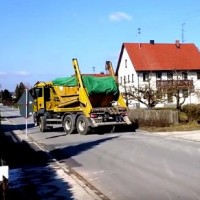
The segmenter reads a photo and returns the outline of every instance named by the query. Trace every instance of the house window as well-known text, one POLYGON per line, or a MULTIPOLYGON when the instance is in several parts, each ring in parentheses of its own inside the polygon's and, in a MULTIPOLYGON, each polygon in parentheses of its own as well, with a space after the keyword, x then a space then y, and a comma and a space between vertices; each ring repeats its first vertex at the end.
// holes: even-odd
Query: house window
POLYGON ((149 81, 149 73, 144 72, 143 75, 143 81, 146 82, 144 81, 149 81))
POLYGON ((122 75, 120 78, 120 84, 124 83, 122 81, 122 75))
POLYGON ((187 74, 187 72, 182 72, 182 78, 183 80, 187 80, 188 79, 187 74))
POLYGON ((132 84, 134 81, 134 74, 132 74, 132 84))
POLYGON ((167 78, 168 80, 172 80, 173 78, 173 73, 171 72, 167 72, 167 78))
POLYGON ((173 103, 173 95, 170 91, 167 95, 167 99, 168 103, 173 103))
POLYGON ((163 97, 163 92, 161 90, 157 90, 156 93, 156 98, 161 100, 163 97))
POLYGON ((126 84, 126 76, 124 76, 124 84, 126 84))
POLYGON ((130 83, 130 75, 128 75, 128 83, 130 83))
POLYGON ((125 59, 125 68, 127 68, 127 59, 125 59))
POLYGON ((157 72, 156 75, 157 80, 158 79, 162 79, 162 72, 157 72))
POLYGON ((188 97, 188 91, 189 90, 185 89, 183 90, 182 91, 183 97, 186 98, 188 97))
POLYGON ((197 71, 197 79, 200 80, 200 71, 197 71))

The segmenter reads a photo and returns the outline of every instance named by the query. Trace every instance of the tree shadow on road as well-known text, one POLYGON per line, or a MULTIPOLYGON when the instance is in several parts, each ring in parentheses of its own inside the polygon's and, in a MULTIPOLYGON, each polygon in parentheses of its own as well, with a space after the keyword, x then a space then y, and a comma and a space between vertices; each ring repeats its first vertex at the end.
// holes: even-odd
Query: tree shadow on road
MULTIPOLYGON (((8 124, 4 123, 5 124, 1 124, 1 129, 5 131, 3 132, 8 131, 21 130, 25 130, 26 128, 26 124, 20 124, 16 125, 12 124, 8 124)), ((27 124, 27 128, 31 128, 35 126, 34 125, 32 122, 31 124, 27 124)))
POLYGON ((79 154, 95 147, 96 146, 100 145, 100 144, 108 141, 111 140, 118 138, 120 136, 111 136, 111 137, 100 139, 94 141, 86 142, 80 144, 69 146, 62 148, 60 148, 50 151, 50 154, 58 160, 60 161, 64 159, 68 159, 79 154))

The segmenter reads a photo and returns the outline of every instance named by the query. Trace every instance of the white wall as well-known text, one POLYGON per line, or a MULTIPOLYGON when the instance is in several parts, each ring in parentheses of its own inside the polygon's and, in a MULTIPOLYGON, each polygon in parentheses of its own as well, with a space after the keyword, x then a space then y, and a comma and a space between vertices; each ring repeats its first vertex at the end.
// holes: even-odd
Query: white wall
MULTIPOLYGON (((136 72, 132 62, 131 61, 127 52, 125 48, 121 58, 121 62, 118 71, 118 81, 120 85, 120 91, 124 93, 124 85, 127 87, 131 86, 140 87, 144 87, 149 82, 144 82, 143 79, 143 73, 138 73, 136 72), (125 85, 124 83, 124 76, 126 80, 126 81, 125 85), (133 83, 132 80, 132 74, 134 77, 133 83), (130 82, 128 84, 128 77, 129 75, 129 80, 130 82)), ((200 94, 200 80, 197 79, 197 73, 195 72, 188 72, 188 80, 193 80, 194 88, 194 90, 199 92, 200 94)), ((200 103, 200 98, 197 97, 196 93, 191 93, 187 99, 186 98, 185 104, 196 103, 200 103)), ((151 83, 151 87, 155 89, 156 89, 156 73, 152 72, 150 72, 149 76, 151 83)), ((182 73, 180 72, 176 72, 172 75, 175 80, 178 79, 182 79, 182 73)), ((130 100, 130 107, 134 107, 138 106, 138 103, 138 102, 134 100, 130 100)), ((163 72, 162 75, 162 80, 167 80, 167 73, 163 72)), ((158 107, 162 107, 168 104, 167 101, 163 104, 160 104, 156 106, 158 107)), ((170 103, 176 105, 175 97, 173 99, 173 103, 170 103)), ((142 104, 139 105, 141 107, 146 107, 142 104)))
MULTIPOLYGON (((138 81, 137 74, 133 65, 131 61, 130 60, 129 55, 127 53, 126 49, 124 49, 124 52, 122 56, 120 65, 118 71, 118 81, 120 85, 124 85, 124 76, 126 80, 126 86, 130 86, 132 85, 136 86, 138 81), (130 82, 128 84, 128 75, 129 77, 130 82), (132 79, 132 75, 133 77, 133 82, 132 79)), ((123 89, 122 86, 121 89, 123 89)))

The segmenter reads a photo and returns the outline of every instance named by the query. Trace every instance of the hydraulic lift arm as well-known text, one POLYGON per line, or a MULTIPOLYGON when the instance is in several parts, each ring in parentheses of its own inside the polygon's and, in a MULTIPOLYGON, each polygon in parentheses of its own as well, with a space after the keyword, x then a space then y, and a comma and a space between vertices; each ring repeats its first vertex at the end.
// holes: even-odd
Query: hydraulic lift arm
MULTIPOLYGON (((111 74, 115 80, 117 85, 118 85, 118 81, 116 76, 115 75, 112 65, 113 64, 109 61, 106 61, 105 69, 109 72, 110 76, 111 74)), ((122 106, 125 107, 127 107, 123 98, 120 92, 118 99, 118 103, 122 106)))
POLYGON ((73 60, 72 58, 72 63, 74 68, 75 74, 77 81, 78 84, 80 88, 83 88, 83 82, 81 76, 81 74, 78 63, 78 60, 74 58, 73 60))
POLYGON ((110 75, 112 75, 115 79, 115 74, 113 69, 112 64, 110 61, 106 61, 106 63, 105 67, 106 71, 108 71, 110 75))

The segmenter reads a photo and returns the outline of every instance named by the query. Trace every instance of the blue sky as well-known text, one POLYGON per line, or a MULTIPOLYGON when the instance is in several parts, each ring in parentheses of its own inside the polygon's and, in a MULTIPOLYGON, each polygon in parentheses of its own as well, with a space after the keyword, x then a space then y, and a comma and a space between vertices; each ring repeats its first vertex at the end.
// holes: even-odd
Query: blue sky
POLYGON ((198 48, 200 48, 200 1, 198 0, 131 0, 60 0, 0 0, 0 89, 7 89, 11 91, 15 90, 16 85, 22 82, 30 87, 37 81, 48 81, 58 77, 71 76, 74 72, 72 65, 72 58, 77 58, 82 73, 93 73, 95 68, 95 74, 104 71, 105 62, 110 59, 115 69, 117 63, 120 50, 123 42, 149 42, 152 38, 158 43, 172 43, 176 40, 180 40, 184 39, 184 43, 195 43, 198 48), (138 28, 141 28, 141 34, 138 36, 138 28), (182 26, 184 31, 184 36, 182 39, 182 26))

